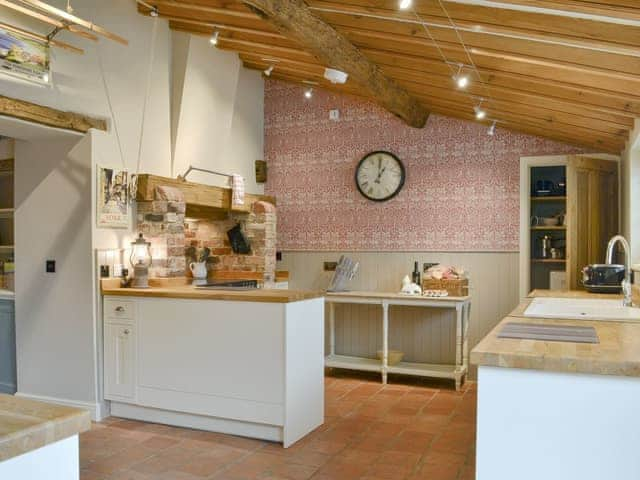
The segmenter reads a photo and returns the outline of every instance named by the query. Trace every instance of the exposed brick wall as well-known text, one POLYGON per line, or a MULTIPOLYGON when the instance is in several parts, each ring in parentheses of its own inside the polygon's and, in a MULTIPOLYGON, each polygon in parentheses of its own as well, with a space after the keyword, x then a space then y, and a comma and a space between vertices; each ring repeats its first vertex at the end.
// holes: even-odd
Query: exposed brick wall
POLYGON ((208 247, 211 251, 208 267, 210 274, 220 271, 232 271, 262 273, 267 284, 275 279, 276 263, 276 210, 274 205, 264 202, 253 203, 251 214, 231 214, 227 220, 185 219, 185 202, 175 200, 157 200, 150 202, 137 202, 137 218, 138 230, 150 241, 153 259, 151 276, 162 277, 190 276, 188 265, 189 261, 185 256, 185 247, 194 246, 199 248, 208 247), (251 246, 251 253, 246 255, 233 254, 226 232, 239 222, 251 246))
POLYGON ((150 202, 137 202, 137 222, 138 230, 151 243, 152 263, 150 275, 157 277, 169 277, 184 276, 186 265, 184 250, 185 202, 158 200, 150 202))
POLYGON ((275 278, 276 262, 276 211, 274 205, 264 202, 255 202, 252 207, 252 212, 248 214, 232 214, 228 220, 211 221, 202 219, 194 220, 187 220, 185 226, 185 247, 194 246, 200 248, 207 247, 211 249, 211 254, 213 258, 209 261, 208 268, 212 273, 217 270, 226 271, 241 271, 263 273, 266 280, 275 278), (237 255, 232 252, 226 232, 238 223, 240 223, 251 246, 251 253, 246 255, 237 255))

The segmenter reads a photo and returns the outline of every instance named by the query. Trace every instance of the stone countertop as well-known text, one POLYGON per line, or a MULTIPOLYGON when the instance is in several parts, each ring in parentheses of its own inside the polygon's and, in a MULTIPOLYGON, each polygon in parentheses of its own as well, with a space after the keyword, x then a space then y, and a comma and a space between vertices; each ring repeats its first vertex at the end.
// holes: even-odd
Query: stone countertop
MULTIPOLYGON (((527 317, 522 316, 531 301, 527 299, 497 325, 471 352, 471 363, 481 366, 528 369, 559 372, 640 377, 640 323, 562 319, 547 319, 527 317), (565 342, 551 342, 535 340, 498 338, 498 333, 507 322, 549 325, 561 325, 591 327, 595 328, 600 344, 588 344, 565 342)), ((534 291, 529 297, 582 298, 604 298, 608 299, 623 298, 618 295, 596 295, 585 292, 565 291, 534 291)))
POLYGON ((61 406, 26 399, 5 394, 0 394, 0 462, 37 449, 80 433, 89 430, 91 425, 90 414, 87 410, 61 406))
POLYGON ((273 303, 288 303, 324 297, 324 292, 282 289, 260 289, 235 291, 231 290, 198 289, 188 283, 186 279, 181 279, 171 282, 160 282, 155 284, 150 280, 150 288, 145 289, 133 288, 120 288, 118 279, 110 279, 101 281, 102 295, 109 296, 154 297, 161 298, 190 299, 233 301, 273 303))

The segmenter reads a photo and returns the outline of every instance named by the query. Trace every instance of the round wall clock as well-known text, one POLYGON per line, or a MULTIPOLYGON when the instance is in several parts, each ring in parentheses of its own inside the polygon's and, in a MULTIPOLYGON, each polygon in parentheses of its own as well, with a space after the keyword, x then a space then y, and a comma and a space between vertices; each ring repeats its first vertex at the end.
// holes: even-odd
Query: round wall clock
POLYGON ((383 151, 375 151, 366 155, 359 163, 356 169, 355 178, 357 187, 361 194, 367 198, 374 201, 385 201, 390 199, 399 193, 403 186, 405 181, 405 169, 402 163, 397 156, 389 152, 383 151))

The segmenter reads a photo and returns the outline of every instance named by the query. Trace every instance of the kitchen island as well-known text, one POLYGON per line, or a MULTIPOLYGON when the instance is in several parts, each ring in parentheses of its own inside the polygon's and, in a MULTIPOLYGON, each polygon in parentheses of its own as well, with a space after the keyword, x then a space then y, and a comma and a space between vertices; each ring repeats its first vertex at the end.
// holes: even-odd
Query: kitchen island
POLYGON ((90 429, 90 413, 85 410, 49 404, 4 394, 0 394, 0 479, 29 480, 37 479, 58 480, 78 480, 80 467, 79 462, 79 449, 78 434, 90 429))
POLYGON ((534 318, 524 314, 534 298, 545 297, 579 299, 620 299, 621 307, 621 297, 592 295, 584 292, 533 292, 530 298, 526 300, 496 326, 471 352, 471 362, 478 365, 477 480, 496 480, 571 479, 592 480, 610 478, 620 480, 640 478, 640 456, 636 453, 640 434, 640 417, 637 413, 640 396, 640 321, 580 320, 568 318, 534 318), (548 326, 593 327, 599 343, 583 343, 498 337, 505 325, 514 323, 548 326))
POLYGON ((104 397, 111 402, 111 413, 115 416, 232 434, 281 442, 288 447, 324 422, 323 360, 324 299, 322 293, 290 290, 248 290, 244 291, 197 289, 186 283, 167 283, 147 289, 119 288, 107 280, 102 284, 104 329, 104 397))

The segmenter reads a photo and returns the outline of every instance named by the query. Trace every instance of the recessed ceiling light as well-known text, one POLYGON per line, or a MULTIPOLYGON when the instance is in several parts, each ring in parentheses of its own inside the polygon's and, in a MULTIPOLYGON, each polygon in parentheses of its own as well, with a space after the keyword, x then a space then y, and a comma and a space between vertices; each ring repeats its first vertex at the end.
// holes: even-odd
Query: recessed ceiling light
POLYGON ((474 108, 476 119, 481 120, 483 120, 485 117, 486 119, 486 111, 481 108, 481 104, 474 108))
POLYGON ((210 44, 214 45, 218 45, 219 31, 215 30, 209 40, 210 44))
POLYGON ((310 87, 305 90, 304 95, 306 99, 311 99, 313 95, 313 89, 314 88, 310 87))
POLYGON ((159 16, 159 12, 157 7, 154 7, 149 13, 151 17, 155 17, 154 18, 159 16))
POLYGON ((399 4, 399 8, 404 10, 410 8, 412 4, 412 0, 400 0, 399 4))

